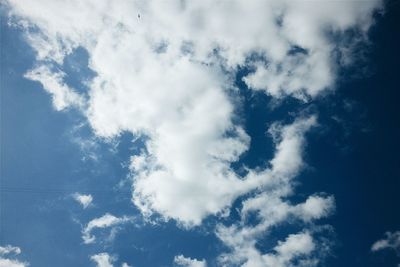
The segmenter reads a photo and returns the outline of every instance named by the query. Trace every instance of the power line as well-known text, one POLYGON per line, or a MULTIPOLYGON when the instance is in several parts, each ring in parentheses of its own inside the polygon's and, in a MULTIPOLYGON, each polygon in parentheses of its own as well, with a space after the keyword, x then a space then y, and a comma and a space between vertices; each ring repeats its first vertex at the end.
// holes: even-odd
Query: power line
POLYGON ((44 193, 63 194, 71 194, 78 193, 85 194, 83 193, 92 194, 112 194, 116 193, 121 194, 131 194, 131 192, 114 190, 106 189, 94 189, 88 190, 74 189, 70 189, 48 188, 40 188, 18 187, 0 187, 0 192, 5 193, 36 193, 40 194, 44 193))

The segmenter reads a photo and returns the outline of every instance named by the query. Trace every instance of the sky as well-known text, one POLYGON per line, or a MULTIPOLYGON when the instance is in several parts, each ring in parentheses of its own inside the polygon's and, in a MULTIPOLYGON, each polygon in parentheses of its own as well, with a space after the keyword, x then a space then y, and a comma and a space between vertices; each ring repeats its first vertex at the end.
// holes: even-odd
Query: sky
POLYGON ((269 267, 355 266, 366 267, 400 266, 400 157, 400 132, 398 78, 400 2, 375 0, 338 1, 306 0, 260 1, 177 1, 38 0, 34 1, 0 0, 1 27, 0 42, 0 88, 1 92, 0 151, 0 267, 94 266, 101 267, 179 266, 194 267, 218 266, 269 267))

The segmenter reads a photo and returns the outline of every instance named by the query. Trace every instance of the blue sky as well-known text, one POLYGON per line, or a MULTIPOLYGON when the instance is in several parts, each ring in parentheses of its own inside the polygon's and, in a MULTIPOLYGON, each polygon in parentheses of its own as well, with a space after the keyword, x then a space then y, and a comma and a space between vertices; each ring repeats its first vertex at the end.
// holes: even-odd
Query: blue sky
POLYGON ((400 262, 399 168, 400 128, 397 107, 397 67, 399 40, 398 28, 399 6, 397 2, 364 1, 332 2, 255 1, 248 4, 238 1, 215 3, 178 2, 88 1, 40 1, 28 4, 12 0, 1 3, 1 117, 0 266, 136 266, 300 266, 397 266, 400 262))

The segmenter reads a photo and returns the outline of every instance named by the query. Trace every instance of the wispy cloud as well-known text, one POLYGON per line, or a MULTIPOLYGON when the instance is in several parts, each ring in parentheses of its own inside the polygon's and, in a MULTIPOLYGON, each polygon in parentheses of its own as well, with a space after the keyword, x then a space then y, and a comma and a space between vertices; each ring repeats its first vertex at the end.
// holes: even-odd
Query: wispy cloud
POLYGON ((93 198, 91 194, 85 194, 75 193, 74 195, 73 193, 73 198, 85 209, 91 206, 93 201, 93 198))
POLYGON ((82 240, 83 238, 85 244, 95 243, 96 238, 92 233, 93 230, 100 228, 112 228, 111 234, 112 233, 113 234, 116 229, 115 227, 129 222, 133 222, 135 218, 126 216, 121 217, 117 217, 111 214, 107 213, 106 214, 98 218, 96 218, 92 220, 86 225, 82 231, 82 240))
POLYGON ((397 232, 386 232, 384 238, 377 241, 372 245, 371 250, 371 251, 375 252, 388 249, 395 251, 400 257, 400 231, 395 231, 397 232))
POLYGON ((53 104, 56 110, 60 111, 70 106, 79 107, 83 105, 83 98, 71 88, 63 82, 63 78, 65 75, 65 73, 58 71, 52 71, 47 65, 42 65, 28 72, 25 77, 32 80, 40 82, 45 90, 52 96, 53 104))

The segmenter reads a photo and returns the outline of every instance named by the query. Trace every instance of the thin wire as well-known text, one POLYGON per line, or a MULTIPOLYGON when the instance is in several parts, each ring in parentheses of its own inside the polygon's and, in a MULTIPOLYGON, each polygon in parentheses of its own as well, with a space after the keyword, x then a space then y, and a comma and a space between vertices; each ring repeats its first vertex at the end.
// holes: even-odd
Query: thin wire
POLYGON ((81 193, 111 194, 115 193, 122 194, 131 194, 131 192, 123 192, 115 190, 100 189, 90 190, 77 190, 65 189, 43 188, 39 188, 17 187, 0 187, 0 192, 9 193, 40 193, 38 194, 46 193, 50 193, 61 194, 59 193, 69 194, 67 193, 73 194, 78 192, 81 193))

